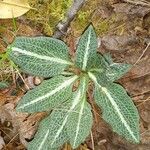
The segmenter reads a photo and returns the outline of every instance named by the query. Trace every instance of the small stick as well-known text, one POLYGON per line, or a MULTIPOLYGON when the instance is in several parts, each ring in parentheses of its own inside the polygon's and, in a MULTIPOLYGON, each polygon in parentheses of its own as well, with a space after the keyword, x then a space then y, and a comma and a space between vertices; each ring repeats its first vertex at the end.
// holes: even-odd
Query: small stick
POLYGON ((138 59, 133 65, 134 66, 139 62, 149 47, 150 46, 150 42, 149 42, 141 55, 138 59))
POLYGON ((53 37, 56 38, 60 39, 61 38, 65 35, 68 29, 68 26, 69 28, 71 22, 75 17, 77 13, 86 1, 87 0, 74 0, 72 5, 66 14, 65 18, 61 21, 60 21, 56 27, 56 31, 54 33, 53 37))
POLYGON ((92 150, 96 150, 95 149, 94 146, 95 148, 94 144, 94 140, 92 130, 91 133, 91 138, 92 146, 92 150))

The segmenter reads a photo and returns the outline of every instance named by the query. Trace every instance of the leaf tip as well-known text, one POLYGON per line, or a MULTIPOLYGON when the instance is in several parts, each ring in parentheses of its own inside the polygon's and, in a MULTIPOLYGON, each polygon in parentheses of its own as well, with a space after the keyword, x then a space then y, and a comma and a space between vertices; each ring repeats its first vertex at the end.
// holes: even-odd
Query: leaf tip
POLYGON ((88 27, 86 28, 90 30, 91 30, 95 32, 94 27, 92 23, 90 23, 88 27))
POLYGON ((139 137, 140 134, 139 133, 133 137, 135 138, 131 140, 133 141, 133 142, 137 144, 141 143, 140 142, 140 135, 139 137))
POLYGON ((22 106, 18 104, 15 110, 18 112, 23 112, 22 106))

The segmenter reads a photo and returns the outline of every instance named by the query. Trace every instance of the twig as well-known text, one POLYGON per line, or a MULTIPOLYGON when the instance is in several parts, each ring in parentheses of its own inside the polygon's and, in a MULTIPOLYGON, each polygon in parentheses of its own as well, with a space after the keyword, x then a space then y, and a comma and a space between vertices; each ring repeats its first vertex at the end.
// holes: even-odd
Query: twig
POLYGON ((138 59, 133 65, 134 66, 139 62, 149 47, 150 46, 150 42, 149 42, 141 55, 138 59))
POLYGON ((150 101, 150 97, 149 96, 146 100, 142 101, 143 102, 136 106, 138 107, 144 104, 145 102, 150 101))
POLYGON ((29 87, 26 83, 24 79, 18 69, 15 68, 17 73, 22 80, 25 85, 28 91, 30 88, 29 87))
POLYGON ((137 5, 141 5, 150 7, 150 2, 143 0, 124 0, 122 1, 126 2, 137 5))
POLYGON ((91 138, 92 146, 92 150, 95 150, 94 141, 93 134, 91 130, 91 138))
POLYGON ((66 14, 65 19, 59 22, 57 26, 56 27, 56 31, 54 33, 53 37, 56 38, 60 39, 61 38, 65 35, 71 22, 75 17, 77 13, 86 1, 87 0, 74 0, 73 4, 72 5, 66 14))

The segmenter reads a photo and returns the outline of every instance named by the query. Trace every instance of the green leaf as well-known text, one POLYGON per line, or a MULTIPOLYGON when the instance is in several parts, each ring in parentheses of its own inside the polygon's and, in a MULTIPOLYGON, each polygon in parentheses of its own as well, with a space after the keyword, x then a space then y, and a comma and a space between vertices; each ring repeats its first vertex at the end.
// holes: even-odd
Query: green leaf
POLYGON ((72 104, 72 106, 70 107, 68 119, 66 125, 68 135, 70 143, 72 146, 72 148, 77 148, 85 139, 89 134, 92 126, 92 120, 93 120, 92 116, 91 109, 90 105, 86 102, 86 92, 88 83, 88 79, 85 77, 83 77, 80 82, 80 85, 78 89, 74 94, 72 104))
MULTIPOLYGON (((61 133, 66 127, 67 129, 67 133, 69 137, 68 139, 72 145, 73 140, 75 145, 72 146, 76 147, 80 145, 79 144, 84 141, 89 132, 89 130, 85 130, 85 128, 83 129, 83 123, 87 118, 89 122, 90 120, 92 125, 92 121, 91 121, 92 117, 90 118, 89 116, 85 116, 85 112, 82 116, 83 111, 85 110, 85 107, 84 107, 86 103, 85 100, 85 93, 87 86, 87 81, 89 81, 85 78, 87 77, 83 77, 80 82, 80 85, 77 91, 73 93, 73 97, 72 98, 67 104, 63 105, 64 106, 59 108, 58 107, 59 111, 57 111, 57 116, 58 114, 63 112, 63 120, 64 121, 60 122, 60 126, 61 127, 57 128, 56 136, 53 138, 53 142, 50 143, 53 144, 57 139, 61 133), (70 127, 67 125, 69 124, 73 121, 72 119, 76 119, 75 121, 79 122, 78 123, 78 124, 73 125, 70 127), (79 132, 81 128, 82 126, 83 131, 83 135, 82 136, 79 132), (71 131, 75 130, 73 129, 77 129, 76 132, 72 133, 71 131), (84 116, 84 119, 82 122, 81 118, 82 120, 83 118, 81 117, 84 116), (77 142, 78 139, 78 144, 77 142)), ((89 126, 90 128, 90 123, 89 126)), ((89 111, 85 111, 87 112, 89 111)), ((87 110, 87 107, 86 109, 87 110)))
POLYGON ((0 89, 3 89, 8 87, 8 83, 6 82, 0 82, 0 89))
POLYGON ((94 96, 95 100, 98 105, 98 106, 102 108, 103 116, 104 120, 109 123, 112 127, 114 132, 116 132, 120 135, 133 142, 138 143, 139 143, 139 117, 138 112, 131 99, 127 94, 125 90, 120 85, 113 83, 109 83, 104 86, 101 85, 95 76, 91 73, 89 73, 90 78, 95 82, 95 89, 94 96))
POLYGON ((32 37, 34 38, 26 37, 17 37, 11 46, 12 52, 11 50, 10 57, 10 58, 26 72, 31 74, 45 77, 49 77, 60 74, 67 66, 72 64, 70 61, 68 52, 68 48, 65 43, 59 40, 48 37, 32 37))
POLYGON ((110 53, 106 53, 104 54, 103 55, 103 56, 105 60, 107 65, 109 65, 113 63, 113 61, 110 53))
POLYGON ((98 57, 95 57, 97 63, 95 64, 94 68, 93 68, 90 70, 89 71, 94 73, 95 72, 99 73, 99 75, 100 77, 102 72, 106 74, 106 76, 109 80, 113 82, 114 81, 118 80, 120 78, 131 69, 131 65, 130 64, 120 63, 114 63, 112 59, 110 54, 108 53, 107 53, 102 56, 102 55, 98 53, 97 56, 98 57))
POLYGON ((57 76, 45 81, 44 80, 42 84, 32 90, 31 90, 25 94, 20 102, 17 107, 17 111, 22 111, 31 113, 32 112, 36 112, 48 110, 53 108, 59 105, 65 101, 71 96, 72 90, 72 86, 74 82, 78 77, 77 76, 67 77, 61 76, 57 76))
POLYGON ((84 143, 85 138, 89 135, 92 127, 93 119, 91 110, 91 106, 86 102, 86 98, 84 95, 81 100, 82 102, 79 103, 74 110, 74 112, 73 112, 69 115, 68 122, 66 128, 67 126, 67 131, 70 143, 73 149, 77 148, 83 141, 84 143))
POLYGON ((114 63, 112 64, 108 67, 106 71, 106 75, 109 79, 109 80, 113 81, 117 80, 123 76, 125 74, 131 69, 131 65, 129 64, 118 63, 114 63))
POLYGON ((97 47, 97 41, 96 34, 94 30, 92 25, 91 24, 85 32, 84 32, 79 41, 77 48, 76 57, 76 61, 75 59, 76 66, 85 71, 85 70, 90 69, 95 61, 95 58, 98 45, 97 47))
POLYGON ((105 53, 107 54, 104 54, 104 56, 106 63, 105 63, 107 66, 106 72, 106 76, 107 76, 109 80, 114 81, 119 79, 120 78, 130 70, 132 65, 123 63, 114 63, 112 59, 110 54, 109 53, 105 53))
POLYGON ((67 135, 66 131, 64 127, 64 121, 66 113, 66 110, 55 110, 46 118, 41 121, 38 131, 35 136, 33 140, 28 144, 28 150, 53 150, 54 148, 56 149, 61 146, 66 142, 67 142, 67 135))
MULTIPOLYGON (((82 101, 83 99, 81 98, 85 97, 85 93, 87 84, 87 79, 83 77, 83 79, 81 79, 81 81, 79 89, 75 92, 73 94, 72 100, 71 98, 70 101, 65 102, 62 106, 55 108, 51 114, 47 118, 42 121, 40 125, 39 130, 32 142, 29 145, 29 150, 33 150, 37 148, 39 148, 39 150, 47 150, 48 148, 51 149, 59 147, 65 142, 67 142, 69 139, 67 134, 68 132, 68 130, 66 130, 66 125, 72 121, 72 120, 71 116, 75 118, 80 116, 82 116, 81 114, 83 113, 84 115, 84 120, 79 120, 82 122, 78 122, 79 125, 82 123, 82 127, 83 131, 84 135, 78 134, 81 136, 81 138, 86 135, 84 134, 90 131, 85 131, 85 129, 83 127, 83 121, 87 121, 87 119, 90 119, 88 122, 92 120, 91 114, 90 112, 90 117, 86 114, 84 113, 88 112, 89 115, 90 108, 89 106, 85 108, 84 106, 83 108, 83 102, 85 103, 84 105, 87 105, 85 101, 86 100, 82 101), (81 110, 86 110, 86 112, 81 112, 81 110), (77 109, 81 107, 83 109, 77 109), (82 104, 80 107, 80 103, 82 103, 82 104), (42 138, 42 142, 41 140, 42 138)), ((80 125, 79 127, 78 125, 76 128, 81 129, 80 125)), ((76 138, 78 138, 78 135, 77 133, 76 138)), ((84 139, 82 139, 82 142, 85 138, 85 136, 84 139)), ((77 118, 77 122, 79 119, 77 118)), ((74 135, 73 133, 72 138, 74 135)), ((80 140, 79 143, 77 144, 80 144, 80 140)))
POLYGON ((96 53, 98 54, 95 56, 95 62, 93 64, 91 69, 89 69, 89 72, 92 72, 97 74, 97 73, 101 74, 99 73, 105 73, 107 68, 108 67, 104 58, 100 53, 96 53))

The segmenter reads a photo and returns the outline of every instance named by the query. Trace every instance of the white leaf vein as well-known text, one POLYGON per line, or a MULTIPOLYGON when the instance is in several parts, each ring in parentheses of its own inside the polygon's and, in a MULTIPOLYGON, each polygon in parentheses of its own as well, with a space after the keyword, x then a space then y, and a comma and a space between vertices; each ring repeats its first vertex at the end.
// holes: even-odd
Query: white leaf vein
POLYGON ((78 77, 76 74, 75 76, 74 76, 68 80, 65 81, 57 87, 48 93, 43 95, 44 96, 41 96, 27 103, 22 105, 19 107, 18 108, 18 109, 22 109, 30 105, 34 104, 47 98, 55 94, 65 88, 72 84, 78 77))
POLYGON ((88 40, 86 44, 85 54, 83 60, 83 64, 82 69, 85 70, 87 65, 88 58, 90 46, 91 38, 91 31, 90 29, 88 36, 88 40))
POLYGON ((42 141, 41 142, 39 147, 38 150, 41 150, 42 149, 45 142, 46 141, 49 134, 49 130, 48 129, 42 141))
POLYGON ((97 81, 96 77, 90 72, 89 73, 88 72, 89 76, 98 86, 106 95, 110 101, 112 105, 116 111, 121 121, 125 127, 128 131, 130 135, 131 135, 134 140, 138 142, 138 140, 135 136, 132 130, 128 124, 126 120, 122 114, 119 107, 118 106, 114 99, 106 88, 101 86, 97 81))
POLYGON ((67 64, 71 65, 73 63, 70 62, 59 58, 46 56, 44 55, 40 55, 36 53, 24 50, 16 47, 12 47, 12 51, 15 52, 16 52, 27 55, 28 56, 34 57, 40 59, 49 61, 54 62, 61 64, 67 64))

